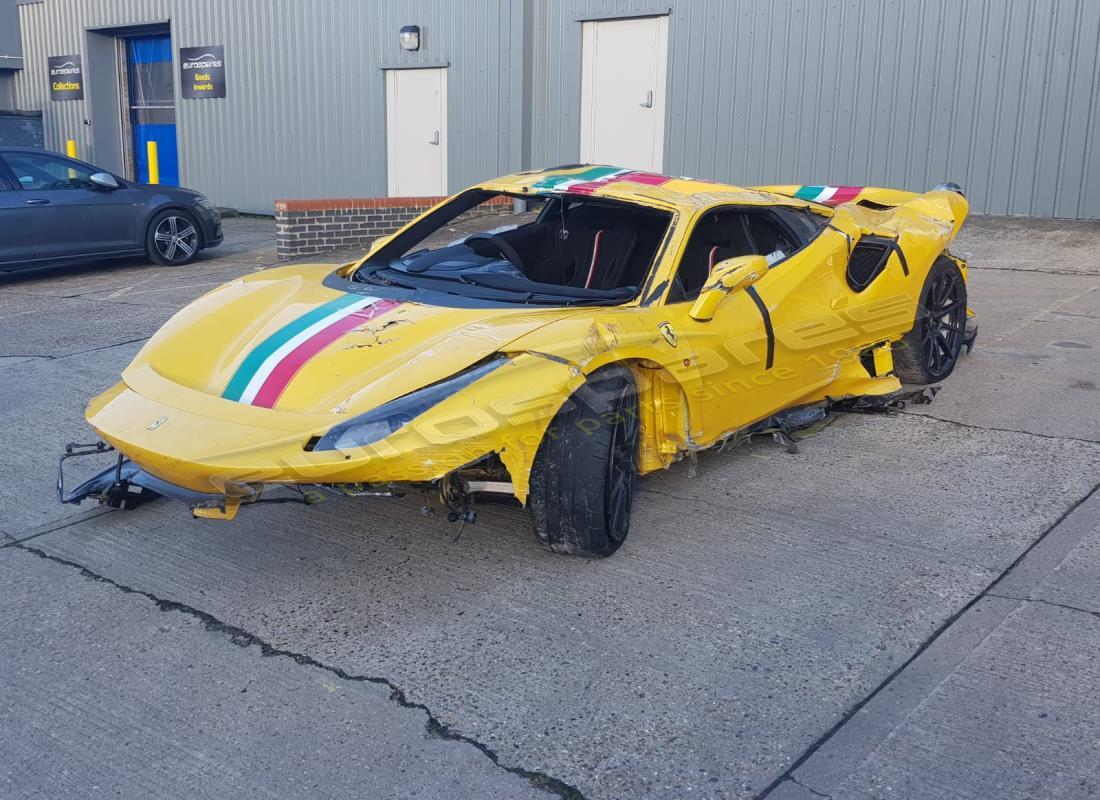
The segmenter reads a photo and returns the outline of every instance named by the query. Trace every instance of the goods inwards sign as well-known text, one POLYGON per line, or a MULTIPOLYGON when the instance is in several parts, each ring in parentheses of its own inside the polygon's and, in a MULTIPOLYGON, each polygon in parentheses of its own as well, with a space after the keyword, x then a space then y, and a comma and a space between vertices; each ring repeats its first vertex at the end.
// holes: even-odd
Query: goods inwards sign
POLYGON ((180 48, 181 97, 188 99, 203 98, 226 98, 226 87, 223 45, 180 48))

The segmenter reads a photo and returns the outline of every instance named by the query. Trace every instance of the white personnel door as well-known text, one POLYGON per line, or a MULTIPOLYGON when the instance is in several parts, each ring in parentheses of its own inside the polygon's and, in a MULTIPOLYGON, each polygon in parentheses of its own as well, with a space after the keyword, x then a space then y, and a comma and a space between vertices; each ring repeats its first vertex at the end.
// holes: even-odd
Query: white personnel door
POLYGON ((439 196, 447 194, 447 98, 445 69, 395 69, 386 71, 388 191, 390 197, 439 196))
POLYGON ((663 163, 668 16, 656 17, 586 22, 582 24, 582 71, 581 158, 582 162, 607 164, 660 173, 663 163))

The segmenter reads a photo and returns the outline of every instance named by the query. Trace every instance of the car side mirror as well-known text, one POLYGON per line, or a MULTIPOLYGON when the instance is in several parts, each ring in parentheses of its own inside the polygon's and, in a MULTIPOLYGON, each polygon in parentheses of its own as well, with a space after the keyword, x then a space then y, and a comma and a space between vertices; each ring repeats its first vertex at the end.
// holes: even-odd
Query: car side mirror
POLYGON ((707 282, 704 286, 689 313, 690 317, 698 321, 707 321, 712 319, 717 308, 721 302, 728 294, 745 289, 760 280, 770 269, 765 257, 757 255, 732 258, 724 260, 715 265, 707 282))
POLYGON ((99 187, 111 190, 120 189, 118 182, 111 174, 103 172, 91 174, 89 179, 93 184, 99 187))

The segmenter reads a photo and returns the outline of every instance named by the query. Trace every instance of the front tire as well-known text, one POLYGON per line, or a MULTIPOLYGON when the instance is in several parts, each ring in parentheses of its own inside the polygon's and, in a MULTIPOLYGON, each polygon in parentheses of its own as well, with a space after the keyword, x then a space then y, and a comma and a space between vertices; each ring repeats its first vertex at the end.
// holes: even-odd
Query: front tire
POLYGON ((951 374, 958 360, 966 335, 967 289, 962 275, 957 265, 947 258, 939 258, 929 272, 922 289, 914 327, 893 347, 893 359, 896 374, 904 384, 929 384, 943 380, 951 374))
POLYGON ((554 552, 594 558, 610 556, 621 546, 629 532, 630 516, 636 482, 639 429, 637 393, 631 370, 612 365, 594 372, 556 415, 542 441, 533 466, 530 481, 529 506, 536 538, 554 552))
POLYGON ((170 209, 161 212, 154 216, 148 227, 146 239, 146 251, 149 259, 156 263, 168 266, 178 266, 190 262, 197 254, 202 244, 197 222, 186 212, 170 209))

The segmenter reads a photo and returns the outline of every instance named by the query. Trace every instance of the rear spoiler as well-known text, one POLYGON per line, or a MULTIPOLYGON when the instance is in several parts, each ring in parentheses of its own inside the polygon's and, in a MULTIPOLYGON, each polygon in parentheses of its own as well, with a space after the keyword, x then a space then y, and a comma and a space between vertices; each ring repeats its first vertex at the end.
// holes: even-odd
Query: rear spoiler
POLYGON ((952 236, 957 233, 970 208, 960 185, 948 182, 936 186, 928 192, 920 193, 880 187, 781 185, 751 187, 757 190, 791 197, 800 200, 834 207, 849 203, 874 211, 893 211, 901 206, 909 204, 909 208, 921 215, 946 220, 954 229, 952 236))
MULTIPOLYGON (((866 207, 883 209, 899 206, 921 195, 919 193, 880 187, 812 185, 773 185, 751 187, 756 190, 789 196, 801 200, 823 204, 829 206, 836 206, 844 203, 855 202, 866 207)), ((948 182, 936 186, 930 192, 947 191, 966 197, 959 184, 948 182)))

